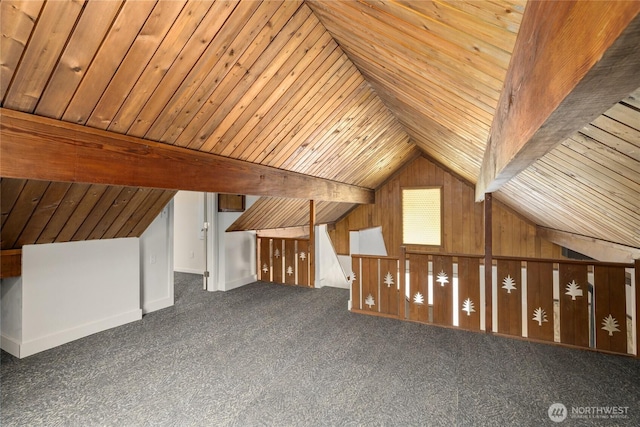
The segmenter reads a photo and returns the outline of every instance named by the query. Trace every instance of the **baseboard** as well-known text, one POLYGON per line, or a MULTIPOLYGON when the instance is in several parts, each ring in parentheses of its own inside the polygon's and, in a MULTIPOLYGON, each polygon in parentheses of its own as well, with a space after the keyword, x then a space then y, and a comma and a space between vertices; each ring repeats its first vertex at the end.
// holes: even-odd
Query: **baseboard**
POLYGON ((240 287, 257 281, 257 275, 253 274, 255 275, 248 276, 240 279, 233 280, 235 281, 226 282, 224 288, 225 291, 229 291, 240 287))
POLYGON ((2 334, 0 337, 0 348, 10 354, 16 357, 20 358, 20 343, 15 339, 2 334))
POLYGON ((152 301, 145 303, 142 309, 142 314, 147 314, 159 310, 170 307, 174 305, 174 300, 173 296, 167 297, 152 301))
POLYGON ((196 269, 184 268, 174 267, 174 272, 184 273, 188 273, 193 274, 203 275, 204 271, 205 270, 200 269, 196 269))
POLYGON ((343 284, 339 284, 331 283, 327 281, 322 281, 322 286, 320 287, 331 287, 341 289, 350 289, 350 285, 348 283, 345 285, 343 284))
POLYGON ((111 317, 88 323, 39 338, 24 342, 20 346, 20 357, 26 357, 61 345, 93 334, 99 332, 139 320, 142 318, 142 309, 136 309, 134 310, 111 317))

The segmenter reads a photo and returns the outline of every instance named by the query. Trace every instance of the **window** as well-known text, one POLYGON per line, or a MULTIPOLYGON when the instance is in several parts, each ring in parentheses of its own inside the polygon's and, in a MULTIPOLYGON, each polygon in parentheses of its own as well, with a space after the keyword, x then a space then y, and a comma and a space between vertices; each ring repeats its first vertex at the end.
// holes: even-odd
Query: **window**
POLYGON ((403 244, 409 244, 420 245, 441 246, 442 242, 442 216, 441 212, 442 200, 442 187, 435 188, 420 188, 402 189, 402 209, 403 231, 403 244))

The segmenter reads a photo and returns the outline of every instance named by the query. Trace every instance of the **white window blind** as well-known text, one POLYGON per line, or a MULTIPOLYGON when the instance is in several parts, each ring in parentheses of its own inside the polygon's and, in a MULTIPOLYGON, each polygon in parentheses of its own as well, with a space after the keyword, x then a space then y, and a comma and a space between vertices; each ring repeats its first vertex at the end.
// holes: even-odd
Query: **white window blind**
POLYGON ((426 188, 402 189, 403 236, 403 244, 429 245, 440 246, 442 233, 441 222, 442 217, 441 212, 441 188, 426 188))

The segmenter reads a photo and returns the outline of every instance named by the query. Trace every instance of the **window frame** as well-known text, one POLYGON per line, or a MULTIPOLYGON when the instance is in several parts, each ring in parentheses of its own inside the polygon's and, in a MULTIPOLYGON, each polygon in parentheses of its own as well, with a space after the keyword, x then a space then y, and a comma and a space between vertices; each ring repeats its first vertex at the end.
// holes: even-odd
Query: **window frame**
POLYGON ((416 248, 421 248, 442 249, 444 246, 444 186, 409 186, 400 188, 401 201, 400 205, 401 215, 401 237, 402 245, 409 249, 416 248), (405 241, 405 231, 404 224, 405 220, 404 209, 404 204, 405 190, 435 190, 435 189, 439 190, 440 198, 440 237, 439 235, 440 243, 438 244, 429 244, 407 243, 405 241))

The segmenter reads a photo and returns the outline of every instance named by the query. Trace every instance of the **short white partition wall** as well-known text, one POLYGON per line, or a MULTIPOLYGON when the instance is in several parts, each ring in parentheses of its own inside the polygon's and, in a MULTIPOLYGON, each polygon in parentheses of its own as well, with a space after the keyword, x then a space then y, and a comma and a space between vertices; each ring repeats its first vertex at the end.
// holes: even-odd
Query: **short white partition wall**
POLYGON ((22 277, 9 277, 1 280, 1 284, 0 288, 1 294, 0 300, 1 328, 1 334, 0 338, 1 348, 14 356, 18 356, 20 352, 20 344, 22 340, 22 277))
POLYGON ((329 236, 326 224, 316 226, 316 270, 315 287, 318 288, 326 286, 349 289, 350 285, 346 278, 346 274, 343 268, 329 236))
POLYGON ((25 357, 91 334, 141 319, 139 238, 120 239, 74 242, 39 245, 28 245, 23 247, 23 274, 21 280, 21 295, 10 297, 14 304, 6 305, 3 297, 2 317, 13 318, 20 306, 14 303, 21 300, 21 337, 6 337, 4 321, 2 327, 2 348, 18 357, 25 357))
POLYGON ((174 302, 174 261, 173 257, 174 223, 173 215, 174 211, 174 201, 171 201, 148 227, 139 239, 140 245, 140 296, 143 313, 148 313, 172 306, 174 302))

